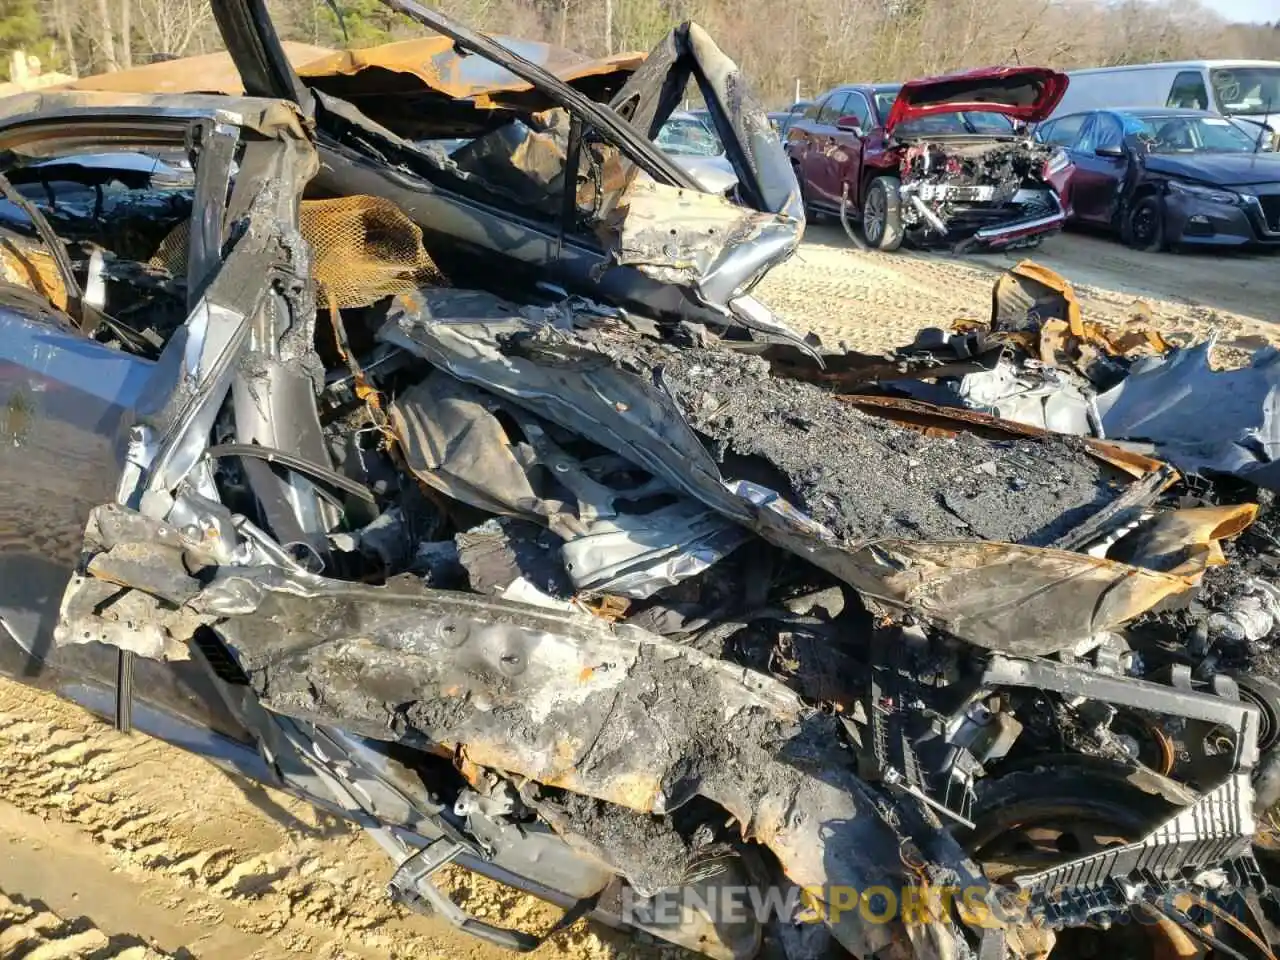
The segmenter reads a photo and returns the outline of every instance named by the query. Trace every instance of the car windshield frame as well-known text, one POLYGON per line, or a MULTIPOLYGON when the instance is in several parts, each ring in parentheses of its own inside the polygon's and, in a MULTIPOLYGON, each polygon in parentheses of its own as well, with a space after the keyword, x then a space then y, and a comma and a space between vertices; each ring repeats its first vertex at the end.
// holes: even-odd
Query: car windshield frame
MULTIPOLYGON (((974 111, 956 111, 935 114, 900 124, 894 130, 895 135, 905 134, 909 136, 924 135, 959 136, 1013 136, 1016 132, 1013 122, 1010 118, 998 112, 974 111), (933 130, 932 126, 934 121, 944 122, 958 115, 962 117, 963 130, 933 130), (1008 130, 995 131, 983 128, 987 123, 1007 123, 1008 130), (924 128, 918 127, 924 123, 924 128)), ((886 87, 874 87, 871 91, 877 116, 881 126, 889 115, 901 90, 901 85, 886 87)))
POLYGON ((1014 136, 1016 132, 1012 119, 1000 113, 980 111, 951 111, 915 118, 897 125, 893 131, 894 136, 970 136, 986 136, 997 137, 1014 136), (1007 129, 993 130, 986 127, 993 123, 1007 124, 1007 129), (948 128, 947 124, 955 124, 955 129, 948 128), (955 118, 959 118, 959 123, 955 123, 955 118))
POLYGON ((1125 116, 1125 135, 1136 136, 1143 142, 1148 153, 1161 155, 1242 154, 1255 153, 1256 141, 1224 117, 1209 115, 1193 115, 1167 114, 1141 115, 1134 114, 1125 116), (1161 148, 1161 141, 1156 135, 1169 125, 1183 122, 1198 142, 1189 147, 1167 146, 1161 148), (1205 144, 1205 133, 1226 138, 1223 142, 1238 144, 1240 149, 1215 149, 1205 144))
POLYGON ((878 87, 872 89, 875 109, 881 125, 886 120, 901 89, 901 84, 890 87, 878 87))
POLYGON ((1280 66, 1241 66, 1211 68, 1208 74, 1216 104, 1223 113, 1231 115, 1254 116, 1265 116, 1280 109, 1280 66), (1258 97, 1232 102, 1227 95, 1234 86, 1237 96, 1256 87, 1258 91, 1258 97))

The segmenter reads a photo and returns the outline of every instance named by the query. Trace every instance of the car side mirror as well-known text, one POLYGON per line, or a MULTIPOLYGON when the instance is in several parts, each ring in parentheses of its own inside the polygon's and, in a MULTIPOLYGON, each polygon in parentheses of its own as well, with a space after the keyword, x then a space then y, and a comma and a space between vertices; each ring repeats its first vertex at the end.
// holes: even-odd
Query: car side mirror
POLYGON ((1108 158, 1123 158, 1125 154, 1123 147, 1116 145, 1104 145, 1096 148, 1094 152, 1096 156, 1108 158))
POLYGON ((863 136, 863 131, 858 117, 850 115, 839 118, 836 123, 837 129, 845 132, 849 132, 859 137, 863 136))

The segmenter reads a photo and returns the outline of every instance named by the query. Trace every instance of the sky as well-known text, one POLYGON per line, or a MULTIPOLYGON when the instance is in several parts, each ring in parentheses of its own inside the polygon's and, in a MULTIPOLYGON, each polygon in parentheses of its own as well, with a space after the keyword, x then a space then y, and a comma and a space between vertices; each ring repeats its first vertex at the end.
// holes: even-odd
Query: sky
POLYGON ((1280 0, 1202 0, 1205 6, 1231 21, 1248 22, 1273 22, 1280 21, 1280 0))

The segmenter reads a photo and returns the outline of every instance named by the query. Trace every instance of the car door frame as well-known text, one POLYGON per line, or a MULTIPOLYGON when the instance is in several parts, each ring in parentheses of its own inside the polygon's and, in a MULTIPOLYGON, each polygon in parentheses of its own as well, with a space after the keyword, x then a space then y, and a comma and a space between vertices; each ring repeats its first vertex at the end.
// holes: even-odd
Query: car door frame
MULTIPOLYGON (((75 92, 17 96, 0 106, 0 151, 17 158, 24 143, 38 144, 37 153, 120 152, 166 145, 198 152, 187 262, 188 316, 153 361, 111 349, 51 309, 49 318, 5 315, 0 350, 11 382, 25 370, 38 370, 45 379, 96 390, 102 410, 85 410, 102 442, 95 479, 72 490, 77 515, 59 520, 78 527, 81 545, 99 510, 139 505, 144 497, 171 497, 175 476, 197 493, 212 422, 237 377, 246 376, 231 362, 264 311, 276 312, 274 285, 285 282, 293 242, 276 240, 297 231, 297 195, 315 168, 315 152, 298 116, 275 102, 199 95, 160 97, 75 92), (129 367, 128 375, 111 379, 104 364, 129 367)), ((254 777, 263 773, 253 751, 234 746, 253 737, 227 708, 202 660, 135 659, 114 641, 130 641, 127 621, 111 627, 110 609, 88 615, 69 601, 77 586, 77 558, 63 565, 63 590, 33 596, 0 623, 0 671, 62 694, 98 713, 108 713, 124 687, 122 663, 128 658, 140 729, 231 763, 254 777)), ((35 418, 31 428, 57 435, 61 424, 48 416, 35 418)), ((39 464, 26 463, 26 469, 48 476, 39 464)))
MULTIPOLYGON (((786 257, 799 243, 805 220, 794 173, 760 106, 743 86, 736 66, 722 56, 696 24, 682 24, 664 38, 609 105, 598 102, 498 42, 412 0, 381 0, 385 5, 453 41, 456 48, 501 66, 570 114, 580 131, 589 129, 620 151, 626 163, 665 187, 702 192, 695 177, 656 147, 649 138, 678 104, 690 76, 695 76, 712 112, 716 129, 738 176, 738 193, 748 205, 776 218, 755 231, 753 242, 729 246, 709 273, 680 283, 655 278, 653 271, 619 263, 604 239, 582 226, 575 205, 567 201, 555 223, 514 214, 501 199, 462 194, 424 151, 363 115, 354 105, 305 87, 284 56, 264 0, 227 0, 214 6, 216 20, 249 92, 295 100, 314 119, 323 162, 318 184, 333 194, 377 194, 393 201, 433 239, 445 247, 505 260, 504 273, 591 297, 666 319, 686 319, 718 326, 738 326, 802 344, 802 338, 747 292, 768 266, 786 257), (642 88, 639 102, 623 110, 636 86, 642 88), (708 69, 697 59, 703 55, 714 59, 708 69), (760 124, 749 122, 758 109, 760 124), (722 103, 732 93, 738 101, 722 103)), ((574 175, 575 150, 571 148, 565 176, 574 175)))
POLYGON ((835 122, 843 115, 843 106, 850 92, 845 88, 837 88, 825 97, 813 122, 808 162, 803 170, 810 201, 828 207, 833 207, 839 204, 839 169, 836 162, 835 154, 838 148, 838 129, 835 122), (835 107, 830 113, 831 122, 824 122, 823 117, 828 114, 828 105, 835 107))
POLYGON ((1124 145, 1123 124, 1112 111, 1093 111, 1077 136, 1075 145, 1070 152, 1074 169, 1071 184, 1071 201, 1074 217, 1078 222, 1109 227, 1114 224, 1126 168, 1131 160, 1124 145), (1096 126, 1108 120, 1119 126, 1122 157, 1098 156, 1091 136, 1096 126), (1081 145, 1090 138, 1090 145, 1087 150, 1081 145))
POLYGON ((1212 88, 1207 69, 1203 67, 1178 69, 1170 81, 1163 106, 1178 109, 1217 110, 1217 106, 1212 102, 1215 98, 1215 92, 1212 88), (1174 91, 1177 87, 1179 79, 1188 74, 1195 75, 1200 86, 1204 102, 1198 106, 1190 107, 1185 107, 1181 104, 1171 103, 1174 91))
POLYGON ((857 133, 836 126, 832 156, 836 189, 835 204, 838 208, 843 201, 846 188, 851 203, 860 209, 863 198, 861 194, 862 172, 864 148, 873 130, 879 123, 872 97, 861 89, 848 89, 841 117, 850 116, 849 105, 854 96, 860 98, 865 108, 864 119, 857 133))
POLYGON ((1088 123, 1094 111, 1078 111, 1045 121, 1038 125, 1034 134, 1036 141, 1060 152, 1065 162, 1058 164, 1051 159, 1047 179, 1057 194, 1070 222, 1075 222, 1076 218, 1071 199, 1075 169, 1074 160, 1074 148, 1078 141, 1086 123, 1088 123), (1048 138, 1064 121, 1081 118, 1074 136, 1069 143, 1052 142, 1048 138))
MULTIPOLYGON (((807 190, 806 186, 809 166, 813 160, 815 139, 815 123, 822 106, 826 99, 826 95, 818 97, 800 111, 800 115, 794 119, 788 129, 785 144, 786 153, 792 164, 794 172, 803 193, 807 190)), ((806 194, 804 202, 809 203, 814 199, 806 194)))

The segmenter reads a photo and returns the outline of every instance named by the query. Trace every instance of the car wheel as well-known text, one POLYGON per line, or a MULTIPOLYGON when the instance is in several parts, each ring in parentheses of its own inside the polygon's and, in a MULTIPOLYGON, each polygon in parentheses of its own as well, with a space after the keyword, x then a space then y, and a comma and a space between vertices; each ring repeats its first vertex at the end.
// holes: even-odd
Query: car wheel
POLYGON ((1229 675, 1234 678, 1239 688, 1240 699, 1259 708, 1261 713, 1259 731, 1257 737, 1259 751, 1264 756, 1280 742, 1280 682, 1264 675, 1245 671, 1228 671, 1229 675))
POLYGON ((900 247, 904 236, 902 223, 899 188, 900 182, 897 177, 881 176, 871 182, 862 210, 862 231, 869 247, 885 251, 894 251, 900 247))
POLYGON ((1130 207, 1124 217, 1122 228, 1122 239, 1134 249, 1144 251, 1157 251, 1165 249, 1167 245, 1165 237, 1165 213, 1162 199, 1154 195, 1149 195, 1142 198, 1130 207))

